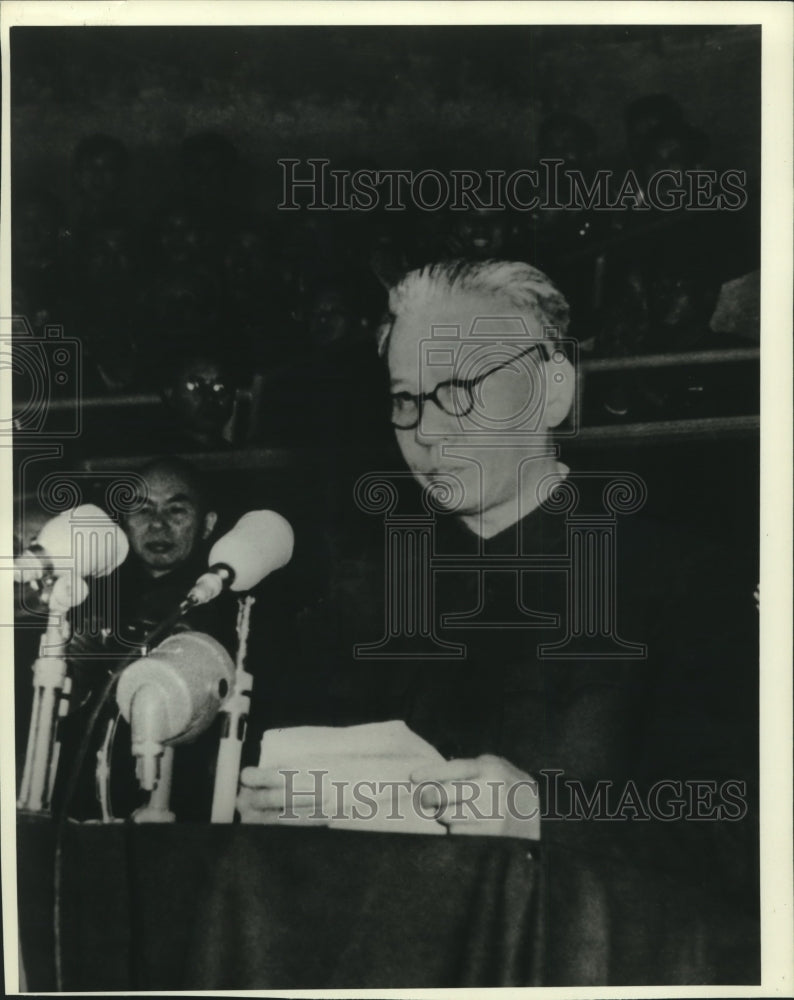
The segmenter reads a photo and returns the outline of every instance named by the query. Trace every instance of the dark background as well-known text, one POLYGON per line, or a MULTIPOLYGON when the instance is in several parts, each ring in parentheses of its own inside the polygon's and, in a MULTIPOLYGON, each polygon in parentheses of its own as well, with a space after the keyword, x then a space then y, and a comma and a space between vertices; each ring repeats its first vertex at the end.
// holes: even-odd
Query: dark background
MULTIPOLYGON (((748 188, 760 178, 760 26, 574 26, 271 27, 13 28, 11 50, 13 183, 45 188, 69 203, 71 158, 79 138, 101 131, 123 140, 131 154, 128 182, 135 214, 143 219, 156 210, 163 191, 178 183, 178 150, 184 137, 209 129, 231 138, 240 152, 243 192, 235 200, 272 217, 279 197, 278 157, 324 156, 335 165, 364 162, 384 168, 517 167, 532 161, 539 122, 561 110, 581 116, 596 130, 600 163, 626 169, 623 111, 631 99, 663 91, 681 103, 689 123, 709 135, 711 166, 748 170, 748 188)), ((738 438, 675 440, 649 446, 618 438, 583 450, 573 438, 563 454, 571 464, 637 469, 651 481, 649 505, 671 520, 687 522, 716 538, 730 538, 739 558, 753 565, 757 538, 758 456, 755 434, 738 438)), ((128 415, 118 426, 127 454, 146 452, 146 426, 128 415), (138 426, 143 448, 129 448, 129 436, 138 426)), ((87 447, 91 432, 106 416, 85 411, 83 442, 87 447)), ((260 469, 253 479, 290 478, 284 471, 260 469)), ((343 444, 356 449, 354 437, 343 444)))
POLYGON ((240 147, 259 208, 271 209, 278 192, 278 157, 372 158, 383 168, 460 168, 525 164, 531 158, 539 122, 557 110, 580 115, 596 129, 602 154, 620 163, 624 143, 622 113, 629 100, 645 94, 667 92, 684 107, 692 125, 708 131, 716 168, 748 169, 751 181, 760 175, 760 28, 752 26, 609 26, 531 27, 511 25, 467 27, 303 27, 13 28, 11 52, 13 166, 66 194, 70 152, 79 136, 101 131, 116 135, 134 151, 137 188, 143 203, 149 198, 152 179, 168 163, 186 134, 218 128, 240 147))

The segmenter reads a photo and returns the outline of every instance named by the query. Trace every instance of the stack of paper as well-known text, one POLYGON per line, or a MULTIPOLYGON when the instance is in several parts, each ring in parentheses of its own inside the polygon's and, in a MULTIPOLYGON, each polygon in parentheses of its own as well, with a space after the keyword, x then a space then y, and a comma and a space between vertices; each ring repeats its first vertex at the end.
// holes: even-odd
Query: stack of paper
POLYGON ((410 782, 410 775, 418 767, 434 762, 444 763, 444 759, 432 746, 414 732, 401 720, 348 727, 301 727, 266 731, 261 742, 260 768, 282 772, 286 785, 283 823, 296 822, 298 815, 320 825, 366 831, 436 834, 446 834, 446 828, 435 820, 432 809, 422 806, 419 787, 410 782))

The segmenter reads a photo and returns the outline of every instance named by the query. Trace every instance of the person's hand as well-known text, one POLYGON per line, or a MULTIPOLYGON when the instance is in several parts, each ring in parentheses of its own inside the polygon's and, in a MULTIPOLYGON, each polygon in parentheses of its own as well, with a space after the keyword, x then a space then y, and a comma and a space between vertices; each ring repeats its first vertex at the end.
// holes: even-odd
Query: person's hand
POLYGON ((420 802, 427 815, 436 809, 438 822, 444 824, 452 834, 507 836, 540 840, 540 807, 537 783, 533 778, 503 758, 487 754, 471 759, 461 758, 442 763, 425 764, 411 773, 411 780, 422 787, 420 802))
POLYGON ((293 825, 325 825, 328 821, 323 808, 322 794, 293 781, 294 773, 280 769, 249 766, 243 769, 240 776, 240 787, 236 804, 242 823, 255 824, 289 823, 293 825))

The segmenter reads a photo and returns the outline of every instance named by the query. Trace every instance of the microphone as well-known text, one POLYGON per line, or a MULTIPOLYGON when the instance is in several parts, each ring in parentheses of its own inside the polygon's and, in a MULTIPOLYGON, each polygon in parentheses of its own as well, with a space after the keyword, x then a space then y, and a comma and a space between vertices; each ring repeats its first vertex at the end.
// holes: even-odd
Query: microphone
POLYGON ((89 589, 84 579, 78 576, 72 577, 65 575, 57 578, 54 583, 49 603, 50 613, 62 613, 82 603, 88 595, 89 589))
POLYGON ((206 633, 186 631, 168 637, 148 655, 137 660, 124 670, 118 683, 117 702, 123 717, 130 723, 132 751, 137 760, 136 771, 140 786, 149 792, 156 787, 159 779, 159 760, 166 745, 176 745, 192 741, 211 724, 230 692, 234 678, 234 663, 222 645, 206 633))
POLYGON ((129 550, 128 540, 121 528, 100 508, 91 504, 86 504, 61 512, 43 526, 33 544, 14 561, 14 580, 18 583, 28 583, 48 577, 56 578, 73 573, 78 577, 104 577, 116 570, 126 558, 129 550))
POLYGON ((185 605, 192 606, 204 604, 214 599, 226 588, 236 592, 248 591, 273 571, 286 565, 291 558, 294 545, 294 535, 290 524, 278 513, 268 510, 248 512, 241 517, 233 528, 219 539, 211 549, 208 561, 211 567, 196 582, 186 598, 185 605))

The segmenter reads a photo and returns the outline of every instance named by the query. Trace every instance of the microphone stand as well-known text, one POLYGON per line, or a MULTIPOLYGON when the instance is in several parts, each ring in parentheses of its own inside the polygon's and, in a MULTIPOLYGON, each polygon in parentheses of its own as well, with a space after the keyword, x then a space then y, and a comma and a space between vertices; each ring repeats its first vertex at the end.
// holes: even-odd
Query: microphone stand
POLYGON ((131 820, 136 823, 170 823, 175 822, 175 814, 170 808, 170 800, 174 755, 174 748, 170 746, 165 746, 159 762, 159 776, 155 788, 151 791, 148 803, 134 810, 131 816, 131 820))
POLYGON ((245 738, 253 681, 253 676, 244 669, 250 623, 250 611, 255 599, 249 595, 239 601, 237 624, 238 646, 233 690, 222 712, 224 717, 218 752, 211 817, 213 823, 233 823, 239 777, 242 747, 245 738))
POLYGON ((50 589, 49 615, 46 629, 40 640, 39 655, 32 665, 34 690, 25 761, 17 805, 19 809, 35 813, 48 811, 57 768, 60 748, 56 731, 58 715, 65 715, 68 710, 68 697, 71 687, 71 679, 67 675, 65 650, 71 631, 66 612, 71 605, 61 600, 66 596, 58 593, 61 586, 59 580, 48 582, 50 589))

